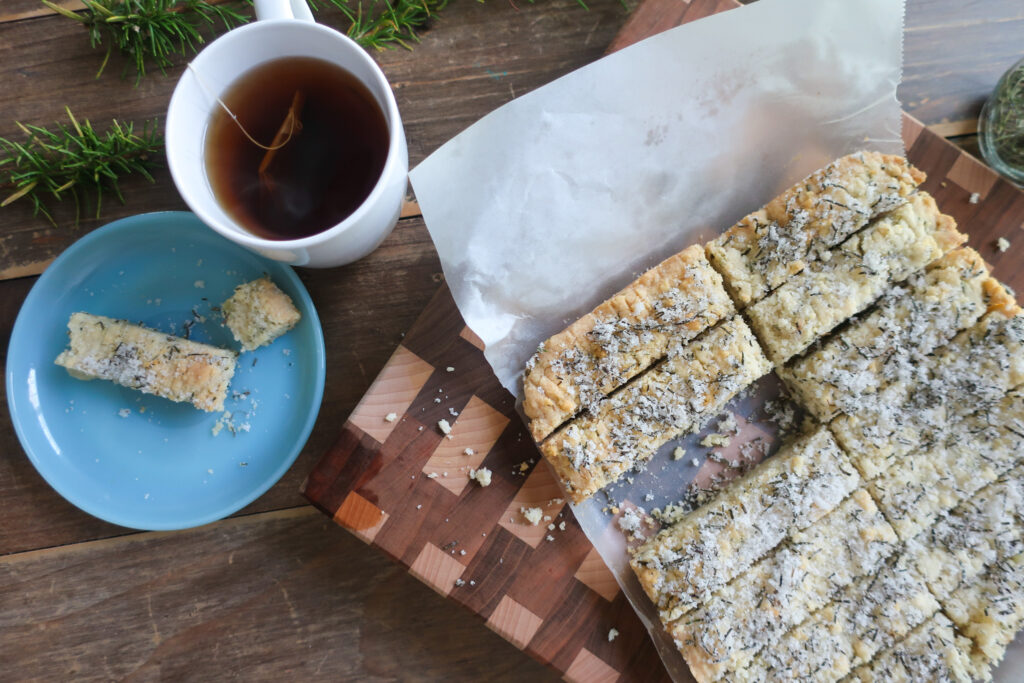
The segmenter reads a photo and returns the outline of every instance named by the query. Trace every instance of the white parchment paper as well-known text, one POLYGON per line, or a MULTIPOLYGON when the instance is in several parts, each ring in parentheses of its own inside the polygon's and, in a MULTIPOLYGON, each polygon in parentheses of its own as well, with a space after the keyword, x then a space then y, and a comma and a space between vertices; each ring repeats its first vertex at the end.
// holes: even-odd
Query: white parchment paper
MULTIPOLYGON (((521 398, 521 369, 537 345, 664 258, 688 245, 710 239, 805 175, 844 154, 863 148, 902 154, 900 108, 896 96, 902 61, 903 0, 760 0, 754 4, 676 28, 600 60, 499 108, 451 140, 412 171, 411 180, 454 298, 467 323, 486 344, 486 356, 502 384, 521 398)), ((605 511, 609 498, 599 495, 572 510, 648 627, 674 680, 690 680, 690 674, 628 567, 624 536, 605 511)), ((652 508, 676 501, 695 476, 707 478, 715 469, 697 435, 666 445, 643 472, 625 480, 610 493, 614 503, 652 508), (675 462, 670 454, 678 444, 687 449, 688 457, 675 462)), ((729 408, 744 427, 731 449, 719 454, 729 460, 742 440, 771 437, 772 429, 756 419, 775 382, 769 378, 729 408)))
POLYGON ((517 378, 536 345, 663 258, 700 239, 715 235, 804 175, 845 153, 863 148, 902 153, 897 87, 900 76, 903 2, 888 0, 762 0, 753 4, 668 31, 595 62, 494 111, 444 145, 412 171, 410 177, 453 295, 465 320, 487 345, 486 355, 502 384, 519 397, 517 378))

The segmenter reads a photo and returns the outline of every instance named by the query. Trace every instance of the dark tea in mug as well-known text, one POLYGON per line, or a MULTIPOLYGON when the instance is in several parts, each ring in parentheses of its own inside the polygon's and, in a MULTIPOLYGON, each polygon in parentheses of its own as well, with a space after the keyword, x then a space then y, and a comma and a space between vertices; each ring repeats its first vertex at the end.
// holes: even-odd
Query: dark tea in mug
POLYGON ((221 98, 237 121, 218 105, 209 122, 204 152, 207 174, 214 195, 230 217, 258 237, 274 240, 293 240, 313 235, 339 224, 361 205, 378 182, 386 161, 390 142, 387 122, 374 96, 353 74, 330 62, 310 57, 286 57, 270 61, 248 71, 231 86, 221 98))

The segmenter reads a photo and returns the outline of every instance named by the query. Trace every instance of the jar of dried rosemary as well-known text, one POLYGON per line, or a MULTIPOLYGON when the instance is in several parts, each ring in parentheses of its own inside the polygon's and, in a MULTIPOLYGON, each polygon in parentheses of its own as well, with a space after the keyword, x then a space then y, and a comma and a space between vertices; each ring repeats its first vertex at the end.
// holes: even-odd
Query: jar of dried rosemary
POLYGON ((993 94, 983 107, 979 121, 979 142, 982 155, 991 167, 1018 184, 1024 184, 1024 58, 1007 71, 1000 79, 993 94))

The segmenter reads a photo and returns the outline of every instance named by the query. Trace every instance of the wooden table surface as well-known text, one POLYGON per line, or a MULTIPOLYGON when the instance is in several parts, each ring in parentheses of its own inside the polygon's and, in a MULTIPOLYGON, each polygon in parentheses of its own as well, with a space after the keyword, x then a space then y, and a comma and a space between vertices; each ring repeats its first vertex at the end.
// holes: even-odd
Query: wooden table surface
MULTIPOLYGON (((319 310, 328 344, 326 394, 314 432, 295 465, 267 494, 228 520, 181 532, 136 532, 94 519, 65 502, 37 475, 17 441, 5 404, 0 411, 0 680, 133 679, 289 679, 312 675, 335 679, 553 680, 555 675, 513 648, 467 612, 449 603, 303 502, 298 487, 442 279, 439 263, 421 219, 409 215, 373 255, 342 269, 299 272, 319 310)), ((413 166, 474 120, 513 98, 600 57, 629 16, 633 0, 589 0, 586 11, 572 0, 457 2, 446 8, 412 51, 394 50, 374 54, 394 87, 404 119, 413 166)), ((3 0, 0 15, 0 136, 17 137, 16 120, 47 124, 62 118, 65 104, 101 128, 113 117, 139 122, 163 115, 180 66, 146 77, 139 86, 118 78, 121 62, 115 57, 102 78, 94 78, 103 53, 91 50, 83 28, 42 8, 36 0, 3 0)), ((974 122, 984 99, 1024 46, 1024 5, 1018 0, 908 0, 904 81, 899 93, 906 109, 940 133, 975 151, 974 122)), ((100 220, 75 221, 67 206, 56 211, 56 228, 18 203, 0 210, 0 344, 4 354, 17 311, 40 271, 73 240, 112 219, 148 211, 185 208, 165 169, 152 185, 135 178, 123 183, 127 204, 108 203, 100 220)), ((344 29, 339 13, 325 10, 319 20, 344 29)))

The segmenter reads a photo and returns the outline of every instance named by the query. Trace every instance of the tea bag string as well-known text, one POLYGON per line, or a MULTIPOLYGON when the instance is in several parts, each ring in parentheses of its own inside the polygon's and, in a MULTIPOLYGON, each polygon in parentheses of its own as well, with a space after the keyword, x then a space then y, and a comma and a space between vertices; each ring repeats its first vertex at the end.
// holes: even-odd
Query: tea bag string
POLYGON ((262 144, 251 136, 238 119, 237 115, 233 113, 223 100, 218 96, 212 92, 198 72, 193 66, 190 61, 186 66, 193 74, 196 78, 202 90, 210 97, 216 100, 217 102, 235 123, 248 140, 261 149, 268 151, 275 151, 284 147, 291 139, 295 126, 289 126, 286 137, 279 143, 268 146, 262 144))

